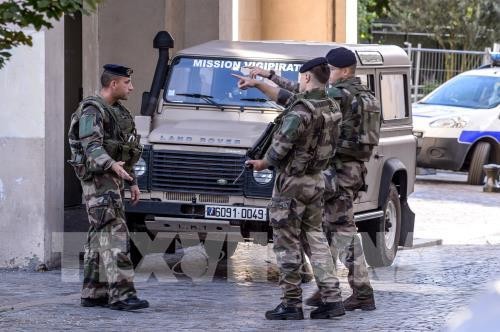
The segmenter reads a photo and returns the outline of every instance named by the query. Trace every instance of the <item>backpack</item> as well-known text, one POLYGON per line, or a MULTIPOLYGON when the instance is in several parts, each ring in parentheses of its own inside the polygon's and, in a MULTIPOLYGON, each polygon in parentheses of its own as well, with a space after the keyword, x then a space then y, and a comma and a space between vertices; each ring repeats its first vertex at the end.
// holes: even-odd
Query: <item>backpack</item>
POLYGON ((381 109, 379 101, 376 99, 371 90, 362 85, 355 85, 342 83, 335 86, 348 90, 356 99, 358 109, 361 110, 361 121, 358 134, 358 144, 367 145, 371 148, 379 143, 381 122, 381 109))

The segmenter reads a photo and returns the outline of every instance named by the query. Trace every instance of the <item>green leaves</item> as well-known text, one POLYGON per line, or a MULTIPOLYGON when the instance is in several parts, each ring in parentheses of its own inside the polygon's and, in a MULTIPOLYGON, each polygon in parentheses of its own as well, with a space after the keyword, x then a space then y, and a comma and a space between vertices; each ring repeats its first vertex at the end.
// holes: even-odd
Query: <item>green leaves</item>
POLYGON ((59 20, 65 15, 73 15, 79 11, 87 15, 96 10, 98 5, 103 0, 5 0, 0 2, 0 70, 11 56, 11 52, 6 51, 21 45, 32 46, 32 38, 24 33, 22 29, 31 28, 39 31, 44 28, 49 29, 53 27, 51 20, 59 20))
POLYGON ((358 0, 358 6, 357 4, 358 14, 358 35, 360 42, 368 41, 371 39, 370 28, 373 21, 379 18, 383 17, 387 15, 387 4, 388 0, 358 0))
POLYGON ((406 31, 431 33, 442 48, 448 48, 472 50, 481 50, 491 45, 496 41, 500 40, 500 31, 497 26, 500 21, 500 2, 496 0, 389 0, 390 17, 406 31))

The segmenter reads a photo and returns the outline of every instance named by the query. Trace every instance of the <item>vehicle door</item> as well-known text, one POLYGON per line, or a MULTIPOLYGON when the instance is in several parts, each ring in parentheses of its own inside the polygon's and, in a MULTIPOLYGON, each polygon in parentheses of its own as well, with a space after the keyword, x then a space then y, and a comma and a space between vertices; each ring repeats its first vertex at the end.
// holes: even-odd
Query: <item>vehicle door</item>
MULTIPOLYGON (((412 123, 411 108, 409 88, 409 71, 405 68, 389 68, 385 69, 381 68, 376 70, 376 84, 378 95, 382 110, 382 122, 378 156, 374 154, 379 168, 377 172, 377 178, 379 182, 382 174, 382 169, 386 161, 393 158, 399 160, 405 165, 407 173, 407 194, 413 192, 413 188, 415 176, 416 154, 416 139, 412 132, 412 123)), ((378 191, 376 197, 378 200, 378 191)), ((370 199, 376 198, 371 196, 370 199)))

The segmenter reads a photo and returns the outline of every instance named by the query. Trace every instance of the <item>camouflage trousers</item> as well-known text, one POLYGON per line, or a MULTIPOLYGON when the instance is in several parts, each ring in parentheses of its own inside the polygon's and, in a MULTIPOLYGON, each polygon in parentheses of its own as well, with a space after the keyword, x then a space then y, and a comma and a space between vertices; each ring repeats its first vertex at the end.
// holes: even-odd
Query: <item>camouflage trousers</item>
POLYGON ((84 261, 84 278, 81 297, 95 299, 108 297, 109 304, 137 295, 133 283, 134 272, 132 263, 128 255, 129 249, 129 234, 126 223, 122 200, 123 194, 123 184, 121 180, 110 174, 106 173, 101 176, 95 176, 88 181, 82 181, 82 186, 87 208, 90 226, 84 248, 85 252, 84 261))
POLYGON ((306 244, 311 254, 310 259, 316 282, 324 302, 336 302, 342 300, 334 264, 328 247, 328 243, 322 228, 324 180, 321 174, 298 177, 289 177, 282 173, 278 173, 276 180, 271 201, 269 205, 270 221, 273 231, 274 250, 280 271, 279 285, 283 291, 282 302, 288 306, 302 306, 301 276, 303 251, 304 249, 302 243, 306 244))
MULTIPOLYGON (((341 261, 348 269, 348 282, 354 293, 360 299, 368 297, 374 293, 370 283, 363 250, 354 220, 354 216, 353 203, 363 185, 366 172, 366 168, 363 162, 352 161, 350 162, 343 162, 341 167, 336 170, 336 191, 333 195, 328 193, 325 196, 325 205, 323 219, 323 227, 330 244, 330 248, 335 261, 338 256, 341 261)), ((326 179, 327 182, 329 178, 330 171, 325 171, 326 179)))

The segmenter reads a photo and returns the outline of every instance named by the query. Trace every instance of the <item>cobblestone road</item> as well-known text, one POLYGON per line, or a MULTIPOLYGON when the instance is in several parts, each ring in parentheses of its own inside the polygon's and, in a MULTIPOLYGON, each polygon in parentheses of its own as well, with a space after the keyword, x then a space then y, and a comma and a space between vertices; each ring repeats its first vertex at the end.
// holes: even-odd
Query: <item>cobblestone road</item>
MULTIPOLYGON (((409 203, 417 215, 415 237, 443 238, 443 245, 400 251, 392 267, 369 269, 376 294, 377 310, 370 312, 354 311, 336 320, 270 321, 264 320, 264 311, 271 309, 279 302, 280 291, 274 282, 266 280, 274 276, 274 268, 266 260, 273 260, 271 248, 252 244, 240 244, 235 255, 224 264, 220 264, 212 281, 198 280, 194 282, 185 278, 176 278, 166 267, 160 274, 160 280, 139 281, 137 285, 140 295, 150 301, 152 308, 134 313, 117 312, 106 309, 85 308, 79 307, 79 294, 80 282, 69 282, 72 271, 76 276, 81 271, 73 270, 63 278, 60 270, 41 273, 21 271, 0 271, 0 330, 38 331, 51 330, 128 330, 133 331, 176 330, 206 331, 218 330, 265 331, 269 330, 342 331, 427 331, 444 329, 446 322, 460 316, 457 311, 470 303, 500 276, 500 194, 482 194, 481 188, 463 185, 461 177, 447 176, 441 181, 422 176, 409 203)), ((341 268, 340 273, 344 298, 349 295, 345 269, 341 268)), ((308 283, 305 287, 305 296, 311 294, 316 286, 308 283)), ((180 253, 168 257, 169 263, 179 259, 180 253)), ((145 275, 137 275, 138 280, 145 279, 145 275)), ((305 307, 307 317, 311 308, 305 307)))

